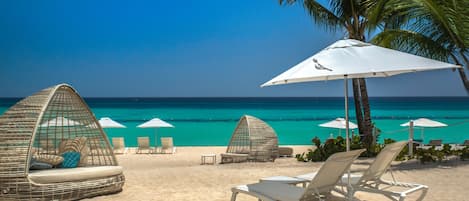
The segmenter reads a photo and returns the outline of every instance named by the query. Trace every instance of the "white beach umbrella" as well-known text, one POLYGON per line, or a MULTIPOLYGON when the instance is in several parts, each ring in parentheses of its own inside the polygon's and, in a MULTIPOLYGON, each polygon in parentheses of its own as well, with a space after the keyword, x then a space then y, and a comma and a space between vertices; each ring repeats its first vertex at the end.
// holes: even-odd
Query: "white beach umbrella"
POLYGON ((421 135, 422 141, 424 138, 424 128, 426 127, 430 127, 434 128, 439 127, 445 127, 449 125, 440 122, 425 118, 418 118, 420 119, 412 120, 410 121, 402 124, 399 126, 406 127, 407 127, 411 125, 411 122, 413 122, 412 128, 413 127, 420 127, 421 129, 421 135))
MULTIPOLYGON (((320 127, 335 128, 342 129, 346 129, 346 122, 344 118, 336 118, 336 119, 325 123, 319 124, 320 127)), ((349 121, 349 129, 355 129, 359 127, 355 124, 349 121)))
POLYGON ((139 128, 155 128, 155 147, 157 147, 157 128, 165 127, 170 128, 174 128, 174 126, 158 118, 154 118, 144 123, 137 126, 139 128))
MULTIPOLYGON (((447 125, 447 124, 429 119, 425 118, 418 118, 420 119, 413 120, 413 126, 416 127, 446 127, 447 125)), ((411 121, 399 125, 404 127, 409 126, 410 122, 411 121)))
POLYGON ((461 68, 459 66, 422 57, 394 50, 381 47, 351 39, 340 40, 327 47, 318 53, 310 57, 264 84, 262 86, 278 85, 285 84, 305 82, 331 80, 344 79, 345 89, 345 106, 346 138, 347 150, 349 150, 349 130, 350 126, 348 123, 348 83, 347 79, 352 78, 385 77, 405 73, 432 70, 451 68, 461 68))
POLYGON ((99 124, 100 124, 102 128, 125 128, 127 127, 115 121, 108 117, 104 117, 99 119, 99 124))
MULTIPOLYGON (((336 118, 336 119, 325 123, 319 124, 320 127, 335 128, 339 129, 339 136, 340 134, 341 129, 346 129, 346 122, 344 118, 336 118)), ((355 124, 349 121, 349 129, 355 129, 359 127, 355 124)))
POLYGON ((61 116, 59 116, 41 124, 40 127, 64 127, 75 126, 82 125, 80 122, 72 120, 69 119, 61 116))

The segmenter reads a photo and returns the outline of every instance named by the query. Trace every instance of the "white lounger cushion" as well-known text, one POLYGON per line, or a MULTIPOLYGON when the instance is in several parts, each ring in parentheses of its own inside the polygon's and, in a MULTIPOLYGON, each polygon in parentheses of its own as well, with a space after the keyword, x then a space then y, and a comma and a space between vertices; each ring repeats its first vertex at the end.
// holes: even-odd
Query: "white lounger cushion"
POLYGON ((286 184, 273 182, 261 182, 259 183, 251 184, 238 186, 233 189, 235 190, 242 191, 248 194, 255 194, 260 195, 273 200, 292 201, 299 201, 305 191, 304 188, 294 186, 286 184))
POLYGON ((88 167, 68 168, 64 168, 44 170, 30 171, 28 176, 30 180, 36 183, 41 183, 45 184, 50 183, 69 182, 74 181, 81 181, 85 180, 101 178, 122 174, 123 170, 122 166, 98 166, 94 167, 88 167))

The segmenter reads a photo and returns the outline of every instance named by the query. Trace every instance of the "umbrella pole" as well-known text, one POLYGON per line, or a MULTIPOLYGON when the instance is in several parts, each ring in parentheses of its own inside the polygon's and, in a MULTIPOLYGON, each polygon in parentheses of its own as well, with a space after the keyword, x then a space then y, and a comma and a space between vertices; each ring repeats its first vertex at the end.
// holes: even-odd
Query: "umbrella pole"
POLYGON ((344 101, 345 103, 345 115, 346 137, 346 150, 347 152, 350 151, 349 132, 349 120, 348 103, 348 80, 347 75, 344 75, 344 79, 345 97, 344 101))
MULTIPOLYGON (((413 147, 414 131, 414 122, 411 120, 409 124, 409 139, 408 150, 409 158, 412 158, 413 154, 413 147)), ((423 144, 423 141, 422 142, 423 144)))
MULTIPOLYGON (((348 103, 348 79, 347 75, 344 75, 344 79, 345 97, 344 101, 345 105, 345 118, 346 124, 345 122, 346 132, 346 150, 347 152, 350 151, 349 138, 349 122, 348 103)), ((348 199, 346 200, 351 200, 353 199, 352 188, 350 178, 350 169, 348 169, 347 172, 347 190, 348 194, 347 197, 348 199)))
POLYGON ((157 144, 157 140, 158 142, 157 137, 157 128, 155 128, 155 145, 154 152, 157 153, 157 146, 158 148, 157 144))

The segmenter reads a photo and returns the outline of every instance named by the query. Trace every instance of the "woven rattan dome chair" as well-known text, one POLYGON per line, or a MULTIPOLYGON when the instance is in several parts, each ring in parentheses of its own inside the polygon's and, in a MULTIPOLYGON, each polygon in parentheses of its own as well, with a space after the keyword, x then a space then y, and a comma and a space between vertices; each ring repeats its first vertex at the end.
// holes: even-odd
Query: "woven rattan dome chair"
POLYGON ((247 154, 247 160, 254 161, 274 161, 278 156, 278 139, 276 134, 272 127, 265 122, 255 117, 247 115, 244 115, 239 121, 234 131, 229 144, 227 148, 227 155, 222 155, 222 162, 229 162, 230 159, 232 162, 242 162, 235 159, 231 160, 229 154, 236 154, 231 156, 235 158, 242 158, 243 155, 247 154), (224 156, 228 161, 223 159, 224 156))
POLYGON ((61 84, 43 90, 20 101, 6 111, 0 118, 0 200, 73 200, 118 192, 122 190, 125 179, 113 153, 108 139, 93 114, 84 101, 70 85, 61 84), (45 170, 29 170, 31 159, 35 154, 44 155, 59 155, 61 143, 76 139, 85 139, 82 147, 86 147, 87 156, 81 158, 79 168, 56 168, 45 170), (80 172, 88 172, 83 176, 80 172))

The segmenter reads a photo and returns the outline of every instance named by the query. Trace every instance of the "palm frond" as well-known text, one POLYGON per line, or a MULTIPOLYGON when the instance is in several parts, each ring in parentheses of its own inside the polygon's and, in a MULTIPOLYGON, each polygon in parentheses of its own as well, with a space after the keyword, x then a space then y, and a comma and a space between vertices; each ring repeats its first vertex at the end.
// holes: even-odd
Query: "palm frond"
POLYGON ((384 47, 395 49, 414 54, 438 60, 443 61, 447 61, 452 53, 452 50, 448 49, 432 39, 425 35, 420 33, 406 30, 387 30, 380 33, 374 37, 371 41, 371 43, 384 47))

